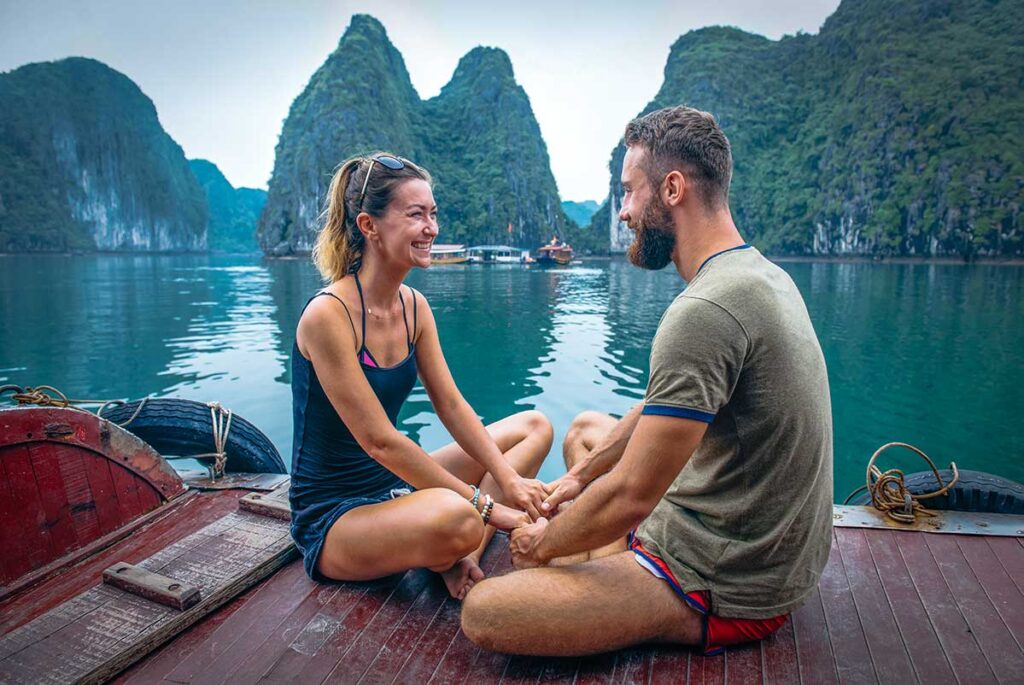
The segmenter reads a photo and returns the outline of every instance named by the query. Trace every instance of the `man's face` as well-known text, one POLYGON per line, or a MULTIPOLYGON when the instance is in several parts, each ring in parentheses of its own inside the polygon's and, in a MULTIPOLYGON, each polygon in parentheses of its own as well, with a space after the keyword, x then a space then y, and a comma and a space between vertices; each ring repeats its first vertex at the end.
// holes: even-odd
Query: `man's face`
POLYGON ((629 147, 624 159, 621 180, 624 191, 623 202, 619 217, 636 233, 627 253, 630 262, 639 267, 651 270, 661 270, 671 261, 676 241, 674 227, 670 210, 662 201, 659 194, 640 165, 647 153, 642 147, 635 145, 629 147))

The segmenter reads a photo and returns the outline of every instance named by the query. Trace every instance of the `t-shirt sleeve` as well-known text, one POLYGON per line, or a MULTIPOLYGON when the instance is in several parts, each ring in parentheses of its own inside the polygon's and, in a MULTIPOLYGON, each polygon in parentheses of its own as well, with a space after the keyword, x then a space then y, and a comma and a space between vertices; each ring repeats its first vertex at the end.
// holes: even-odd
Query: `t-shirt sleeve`
POLYGON ((747 334, 737 320, 723 308, 707 300, 683 296, 676 300, 666 312, 654 338, 650 359, 650 377, 642 413, 687 418, 710 423, 731 397, 741 373, 749 344, 747 334))

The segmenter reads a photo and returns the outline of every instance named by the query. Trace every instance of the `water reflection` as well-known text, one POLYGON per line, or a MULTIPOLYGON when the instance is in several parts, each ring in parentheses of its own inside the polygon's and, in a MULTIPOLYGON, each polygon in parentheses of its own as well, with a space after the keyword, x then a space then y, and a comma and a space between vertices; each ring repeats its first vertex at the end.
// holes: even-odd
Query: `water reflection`
MULTIPOLYGON (((289 356, 303 303, 320 285, 319 277, 308 260, 266 261, 251 257, 175 256, 28 256, 0 257, 0 383, 55 385, 72 396, 106 398, 173 395, 222 402, 263 429, 289 460, 291 439, 289 356)), ((844 263, 793 261, 782 263, 803 293, 829 367, 835 423, 836 491, 840 499, 863 479, 864 463, 876 447, 892 439, 914 443, 938 459, 1024 481, 1024 436, 1018 414, 1024 406, 1024 269, 989 265, 844 263)), ((559 442, 573 416, 586 408, 621 414, 641 398, 647 381, 649 345, 662 313, 684 285, 673 271, 644 272, 621 260, 593 261, 569 268, 548 270, 516 266, 453 266, 413 272, 408 281, 430 299, 451 371, 464 395, 486 423, 526 408, 538 408, 553 419, 559 442)), ((430 450, 450 441, 419 386, 402 411, 400 427, 430 450)), ((558 443, 542 474, 548 479, 562 472, 558 443)), ((892 456, 890 463, 920 471, 916 458, 892 456)))

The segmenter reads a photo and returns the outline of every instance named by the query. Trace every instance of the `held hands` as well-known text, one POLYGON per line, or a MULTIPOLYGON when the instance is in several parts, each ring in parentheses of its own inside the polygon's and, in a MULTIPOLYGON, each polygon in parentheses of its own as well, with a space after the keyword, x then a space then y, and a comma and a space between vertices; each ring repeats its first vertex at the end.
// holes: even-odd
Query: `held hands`
POLYGON ((507 531, 515 529, 520 526, 524 526, 531 523, 529 515, 522 511, 517 510, 499 503, 495 501, 488 523, 498 529, 507 531))
POLYGON ((542 509, 542 504, 548 496, 545 484, 538 480, 517 476, 502 485, 502 491, 509 506, 525 511, 534 521, 546 515, 542 509))
POLYGON ((560 504, 573 500, 579 495, 583 488, 581 481, 570 472, 560 478, 544 485, 547 497, 541 505, 541 511, 543 515, 549 517, 557 513, 560 504))

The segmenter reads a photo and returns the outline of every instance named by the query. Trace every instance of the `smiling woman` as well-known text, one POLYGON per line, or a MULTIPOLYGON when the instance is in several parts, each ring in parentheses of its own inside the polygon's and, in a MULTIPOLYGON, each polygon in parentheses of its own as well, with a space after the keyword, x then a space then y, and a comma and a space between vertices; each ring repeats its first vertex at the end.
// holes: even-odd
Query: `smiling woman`
POLYGON ((323 226, 314 249, 314 261, 328 285, 308 301, 299 321, 292 356, 294 439, 290 498, 293 536, 304 557, 306 571, 313 579, 368 580, 423 566, 441 573, 452 596, 460 598, 483 576, 478 560, 496 528, 509 529, 538 516, 540 505, 547 496, 540 482, 533 479, 551 446, 553 432, 549 421, 537 411, 522 412, 485 427, 456 387, 443 356, 432 311, 423 295, 402 283, 412 268, 431 266, 431 245, 439 232, 430 174, 410 161, 384 152, 346 160, 333 175, 323 226), (419 376, 439 418, 457 442, 429 454, 396 429, 398 414, 419 376))

